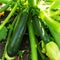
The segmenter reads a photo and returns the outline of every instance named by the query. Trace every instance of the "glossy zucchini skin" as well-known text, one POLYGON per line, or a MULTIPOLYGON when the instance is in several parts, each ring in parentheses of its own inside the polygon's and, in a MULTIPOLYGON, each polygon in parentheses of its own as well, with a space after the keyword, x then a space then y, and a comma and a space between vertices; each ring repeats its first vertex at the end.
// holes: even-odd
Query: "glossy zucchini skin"
POLYGON ((44 27, 40 19, 36 16, 35 16, 32 21, 33 21, 33 25, 38 33, 39 33, 39 35, 41 38, 43 40, 47 43, 51 41, 51 40, 44 28, 44 27))
POLYGON ((9 41, 7 48, 7 54, 11 57, 15 56, 19 50, 21 42, 22 39, 26 29, 26 25, 28 16, 28 13, 22 13, 20 17, 20 19, 16 28, 16 29, 13 34, 10 40, 9 41))

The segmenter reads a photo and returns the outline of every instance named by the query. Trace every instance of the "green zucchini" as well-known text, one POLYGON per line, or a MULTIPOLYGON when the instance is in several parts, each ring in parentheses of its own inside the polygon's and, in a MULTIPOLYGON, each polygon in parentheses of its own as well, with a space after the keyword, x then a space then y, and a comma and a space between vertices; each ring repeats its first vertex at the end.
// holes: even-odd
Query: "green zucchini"
POLYGON ((10 40, 9 41, 7 48, 7 54, 11 57, 15 56, 19 50, 21 42, 22 39, 26 29, 26 24, 28 16, 28 13, 24 12, 24 14, 23 12, 19 18, 20 18, 20 19, 17 25, 16 29, 13 34, 10 40))
POLYGON ((51 42, 51 38, 50 38, 45 30, 43 25, 42 24, 41 20, 36 16, 35 16, 32 21, 33 21, 33 25, 37 32, 43 41, 44 40, 47 44, 50 40, 51 42))

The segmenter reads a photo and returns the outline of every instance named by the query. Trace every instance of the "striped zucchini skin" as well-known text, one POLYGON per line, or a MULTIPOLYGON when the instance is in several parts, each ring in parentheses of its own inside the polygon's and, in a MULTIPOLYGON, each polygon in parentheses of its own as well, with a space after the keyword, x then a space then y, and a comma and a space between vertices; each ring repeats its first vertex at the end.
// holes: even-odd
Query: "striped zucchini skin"
POLYGON ((25 32, 26 28, 27 19, 28 17, 28 13, 22 13, 20 17, 20 19, 17 26, 15 31, 12 36, 8 44, 7 49, 7 54, 11 57, 15 56, 17 53, 20 47, 21 41, 25 32))

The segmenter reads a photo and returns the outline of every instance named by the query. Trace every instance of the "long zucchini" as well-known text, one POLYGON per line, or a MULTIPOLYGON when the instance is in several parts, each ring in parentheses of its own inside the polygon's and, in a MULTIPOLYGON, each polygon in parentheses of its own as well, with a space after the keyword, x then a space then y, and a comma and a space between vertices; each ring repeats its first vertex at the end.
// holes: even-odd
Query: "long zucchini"
POLYGON ((7 54, 11 57, 15 56, 17 53, 20 47, 21 41, 25 32, 26 24, 28 16, 28 13, 24 12, 26 13, 22 13, 20 17, 20 20, 17 26, 15 31, 12 36, 8 44, 7 49, 7 54))

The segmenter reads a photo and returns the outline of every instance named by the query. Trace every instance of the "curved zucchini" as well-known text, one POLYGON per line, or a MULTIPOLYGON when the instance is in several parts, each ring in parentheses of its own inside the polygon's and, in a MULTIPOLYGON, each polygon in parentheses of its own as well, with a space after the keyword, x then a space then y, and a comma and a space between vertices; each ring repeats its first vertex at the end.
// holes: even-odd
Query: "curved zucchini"
POLYGON ((25 31, 27 19, 28 18, 28 14, 26 13, 22 13, 20 17, 19 16, 20 19, 16 28, 16 29, 13 34, 10 40, 9 41, 7 48, 7 54, 11 57, 15 56, 17 53, 20 47, 21 41, 23 37, 25 31))

